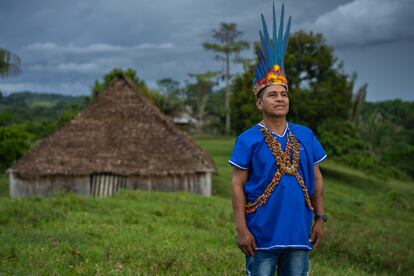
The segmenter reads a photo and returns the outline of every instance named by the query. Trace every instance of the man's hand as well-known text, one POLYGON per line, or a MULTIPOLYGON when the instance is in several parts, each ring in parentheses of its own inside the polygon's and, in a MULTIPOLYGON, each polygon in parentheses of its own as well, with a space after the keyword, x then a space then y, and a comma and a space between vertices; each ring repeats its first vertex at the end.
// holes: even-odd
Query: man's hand
POLYGON ((248 229, 243 231, 238 231, 237 238, 237 242, 240 249, 242 251, 247 255, 252 256, 254 255, 254 252, 256 248, 256 245, 255 240, 253 236, 248 229))
POLYGON ((317 248, 319 245, 321 241, 324 234, 323 225, 324 222, 321 220, 316 220, 313 225, 311 233, 310 240, 309 241, 313 244, 313 248, 317 248))

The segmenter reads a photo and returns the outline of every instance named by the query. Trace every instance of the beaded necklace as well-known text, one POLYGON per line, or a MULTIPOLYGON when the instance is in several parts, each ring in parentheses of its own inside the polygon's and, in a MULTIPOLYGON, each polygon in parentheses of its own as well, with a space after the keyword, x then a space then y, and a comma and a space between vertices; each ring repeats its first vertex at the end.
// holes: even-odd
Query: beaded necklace
POLYGON ((298 171, 299 165, 300 145, 295 136, 289 131, 287 143, 285 151, 283 152, 281 145, 266 127, 262 127, 261 131, 265 137, 265 141, 269 147, 275 159, 278 168, 271 181, 267 186, 262 194, 254 201, 246 203, 246 213, 249 214, 255 212, 258 207, 265 204, 277 185, 279 184, 281 178, 284 174, 289 175, 294 175, 302 189, 306 203, 309 209, 313 210, 313 208, 303 179, 298 171))

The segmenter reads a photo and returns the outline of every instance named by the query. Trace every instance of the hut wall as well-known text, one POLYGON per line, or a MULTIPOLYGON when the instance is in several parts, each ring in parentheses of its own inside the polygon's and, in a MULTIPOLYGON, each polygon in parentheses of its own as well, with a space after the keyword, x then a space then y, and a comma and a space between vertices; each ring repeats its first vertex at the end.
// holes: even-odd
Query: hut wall
POLYGON ((174 174, 153 176, 119 176, 112 174, 100 174, 82 177, 66 176, 51 176, 32 179, 25 179, 19 178, 17 174, 10 172, 9 177, 10 196, 14 197, 35 196, 46 196, 58 192, 71 192, 76 194, 98 196, 96 197, 108 196, 126 187, 126 189, 171 192, 183 191, 207 196, 211 196, 212 189, 211 172, 188 174, 174 174))
POLYGON ((127 178, 128 177, 124 176, 108 173, 97 173, 99 174, 94 174, 90 176, 90 195, 97 197, 109 196, 121 190, 126 188, 127 178))
POLYGON ((169 192, 183 191, 207 196, 211 196, 212 187, 211 178, 211 173, 209 172, 202 173, 186 174, 152 175, 150 176, 129 176, 127 183, 127 188, 132 189, 169 192))
POLYGON ((11 172, 9 174, 9 190, 11 198, 12 197, 39 196, 47 196, 54 193, 59 192, 70 192, 83 195, 90 195, 89 185, 90 181, 88 176, 84 177, 51 176, 45 177, 41 177, 33 179, 23 179, 19 177, 15 173, 11 172))

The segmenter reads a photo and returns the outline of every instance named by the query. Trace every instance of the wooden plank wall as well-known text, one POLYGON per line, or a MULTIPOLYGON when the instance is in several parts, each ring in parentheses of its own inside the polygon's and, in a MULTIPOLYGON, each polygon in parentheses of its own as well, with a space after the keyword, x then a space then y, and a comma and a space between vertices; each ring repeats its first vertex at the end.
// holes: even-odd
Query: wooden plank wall
POLYGON ((109 196, 122 189, 126 189, 127 177, 108 173, 103 173, 101 174, 94 174, 90 176, 90 195, 97 197, 109 196))
POLYGON ((123 189, 158 191, 170 192, 183 191, 207 196, 211 196, 212 181, 210 172, 204 173, 186 173, 182 174, 152 175, 143 176, 141 175, 124 176, 110 173, 99 173, 88 176, 81 176, 77 177, 69 176, 51 176, 27 180, 20 178, 12 172, 9 176, 10 195, 13 197, 36 196, 47 196, 57 192, 72 192, 76 194, 89 195, 97 197, 109 196, 123 189))

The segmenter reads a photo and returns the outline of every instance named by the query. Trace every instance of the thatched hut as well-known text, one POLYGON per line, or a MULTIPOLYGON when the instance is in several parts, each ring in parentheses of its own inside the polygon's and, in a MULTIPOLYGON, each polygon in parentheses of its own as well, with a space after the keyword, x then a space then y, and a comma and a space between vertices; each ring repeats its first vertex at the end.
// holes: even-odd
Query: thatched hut
POLYGON ((46 196, 57 191, 72 192, 85 195, 102 196, 110 195, 123 188, 164 191, 184 191, 205 195, 211 195, 211 179, 215 169, 214 164, 210 157, 183 132, 176 127, 163 113, 140 92, 138 87, 128 79, 121 77, 110 84, 109 88, 88 105, 78 116, 58 131, 43 140, 31 151, 20 159, 8 170, 10 190, 10 195, 14 197, 27 196, 46 196))

